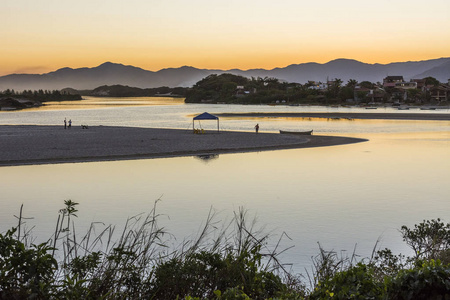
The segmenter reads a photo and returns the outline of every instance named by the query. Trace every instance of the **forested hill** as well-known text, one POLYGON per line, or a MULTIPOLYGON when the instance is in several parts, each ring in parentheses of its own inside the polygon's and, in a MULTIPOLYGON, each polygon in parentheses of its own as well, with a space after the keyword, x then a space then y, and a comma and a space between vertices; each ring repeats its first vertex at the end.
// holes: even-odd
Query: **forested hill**
POLYGON ((83 95, 88 96, 93 96, 102 97, 106 96, 111 97, 148 97, 161 96, 180 97, 184 97, 188 89, 181 87, 173 88, 162 86, 164 87, 141 89, 143 88, 125 86, 121 85, 104 85, 91 90, 78 91, 83 95))
POLYGON ((281 82, 275 78, 253 78, 248 78, 241 76, 226 73, 220 75, 212 74, 196 83, 187 93, 185 103, 215 103, 219 102, 228 103, 268 103, 278 101, 289 101, 289 97, 301 97, 303 94, 301 90, 296 88, 300 85, 293 83, 281 82))

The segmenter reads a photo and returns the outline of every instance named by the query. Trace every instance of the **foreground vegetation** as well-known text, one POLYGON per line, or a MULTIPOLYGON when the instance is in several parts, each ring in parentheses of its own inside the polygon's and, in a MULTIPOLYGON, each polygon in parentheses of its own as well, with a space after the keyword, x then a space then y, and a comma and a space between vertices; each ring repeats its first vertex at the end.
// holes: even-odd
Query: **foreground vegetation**
POLYGON ((154 208, 148 216, 141 215, 130 219, 118 237, 113 226, 106 226, 99 233, 95 234, 97 224, 93 224, 84 237, 78 237, 75 232, 75 221, 78 204, 68 199, 64 208, 60 210, 54 235, 45 243, 33 244, 21 213, 17 226, 0 235, 0 299, 450 299, 450 224, 444 224, 440 219, 423 222, 411 228, 404 226, 400 229, 403 239, 414 251, 414 256, 395 255, 388 249, 375 251, 372 257, 357 261, 352 257, 339 257, 335 252, 322 250, 313 260, 313 272, 305 278, 289 273, 277 258, 277 253, 284 252, 276 246, 272 250, 268 246, 269 236, 262 232, 243 210, 236 212, 231 223, 218 224, 210 213, 202 232, 196 240, 183 242, 176 250, 168 248, 172 236, 157 225, 158 217, 154 208))

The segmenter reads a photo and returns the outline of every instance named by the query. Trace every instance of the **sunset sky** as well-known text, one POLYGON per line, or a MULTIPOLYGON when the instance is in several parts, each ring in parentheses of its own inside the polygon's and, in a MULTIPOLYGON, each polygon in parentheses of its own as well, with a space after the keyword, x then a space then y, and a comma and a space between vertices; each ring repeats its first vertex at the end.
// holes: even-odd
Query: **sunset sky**
POLYGON ((266 0, 129 0, 125 1, 111 0, 2 0, 0 4, 0 75, 15 73, 44 73, 64 67, 94 67, 106 61, 131 65, 154 71, 171 67, 189 66, 212 69, 240 69, 263 68, 267 69, 308 62, 324 63, 337 58, 350 58, 369 63, 384 63, 450 57, 450 0, 394 0, 365 1, 357 0, 331 0, 313 1, 291 0, 272 1, 266 0))

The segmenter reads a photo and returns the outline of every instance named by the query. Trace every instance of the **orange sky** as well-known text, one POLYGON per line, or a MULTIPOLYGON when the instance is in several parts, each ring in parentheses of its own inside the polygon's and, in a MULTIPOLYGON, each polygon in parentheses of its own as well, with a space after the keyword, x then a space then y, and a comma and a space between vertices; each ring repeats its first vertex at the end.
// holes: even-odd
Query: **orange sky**
POLYGON ((4 0, 0 4, 0 12, 2 45, 0 49, 0 75, 15 73, 44 73, 64 67, 93 67, 107 61, 132 65, 155 71, 164 68, 187 65, 199 68, 218 69, 229 69, 272 68, 307 62, 324 63, 337 58, 350 58, 369 63, 382 63, 450 57, 450 0, 431 0, 426 2, 415 0, 380 1, 368 3, 356 0, 309 2, 286 0, 279 2, 264 0, 218 0, 214 1, 198 0, 185 1, 177 0, 131 0, 127 1, 73 0, 60 1, 4 0))

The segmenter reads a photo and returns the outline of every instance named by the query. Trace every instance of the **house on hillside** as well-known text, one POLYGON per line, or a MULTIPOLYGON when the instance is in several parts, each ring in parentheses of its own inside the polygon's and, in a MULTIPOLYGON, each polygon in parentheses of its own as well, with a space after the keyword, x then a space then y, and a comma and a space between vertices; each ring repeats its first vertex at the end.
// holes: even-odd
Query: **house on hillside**
POLYGON ((358 102, 378 103, 383 103, 385 98, 386 94, 384 90, 378 87, 376 87, 373 89, 366 88, 361 86, 357 85, 354 90, 354 98, 355 102, 360 103, 358 102))
POLYGON ((425 79, 413 79, 409 80, 412 82, 416 82, 417 86, 417 89, 424 90, 425 86, 425 79))
POLYGON ((406 90, 409 89, 417 89, 418 85, 417 82, 411 81, 409 82, 396 82, 394 87, 400 89, 406 90))
POLYGON ((437 86, 433 86, 429 88, 430 95, 432 100, 437 102, 441 102, 450 100, 450 86, 444 84, 440 84, 437 86))
POLYGON ((308 81, 307 85, 308 87, 308 89, 318 90, 325 91, 328 87, 329 86, 325 83, 313 81, 308 81))
POLYGON ((250 89, 252 90, 245 89, 245 87, 243 86, 237 86, 236 89, 236 97, 242 97, 248 95, 252 93, 256 93, 256 88, 250 89))
POLYGON ((327 80, 327 87, 334 86, 337 84, 337 80, 327 80))
POLYGON ((387 76, 387 77, 383 79, 383 87, 395 87, 396 83, 399 83, 404 82, 403 76, 387 76))

